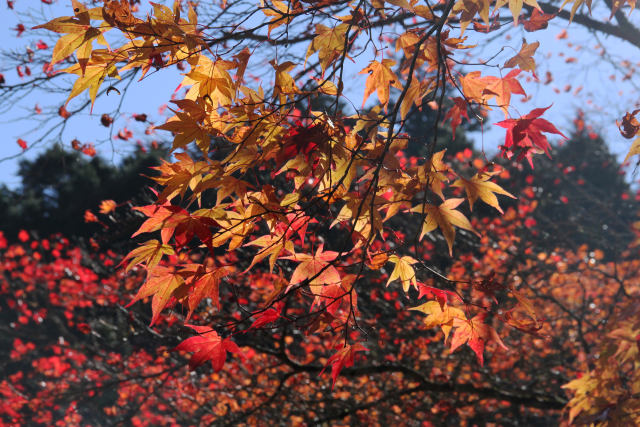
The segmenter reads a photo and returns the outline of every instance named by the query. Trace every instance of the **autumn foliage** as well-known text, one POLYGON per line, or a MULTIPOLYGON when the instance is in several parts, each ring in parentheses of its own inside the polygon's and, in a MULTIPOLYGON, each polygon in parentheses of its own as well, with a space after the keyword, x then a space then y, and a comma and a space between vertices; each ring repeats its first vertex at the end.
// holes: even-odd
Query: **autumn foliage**
MULTIPOLYGON (((126 96, 118 80, 144 77, 176 65, 183 73, 166 122, 153 127, 171 139, 173 156, 151 171, 153 202, 132 208, 143 220, 132 236, 135 248, 118 254, 93 241, 93 251, 71 247, 65 239, 35 240, 25 231, 17 245, 2 242, 5 306, 11 330, 28 330, 50 318, 63 338, 57 343, 15 336, 10 360, 22 369, 0 384, 0 392, 10 404, 0 414, 9 423, 100 422, 93 408, 116 422, 141 425, 258 422, 284 417, 295 425, 327 422, 396 424, 418 419, 424 423, 549 422, 620 424, 639 422, 637 295, 640 277, 635 242, 614 255, 595 247, 543 247, 533 244, 542 232, 533 218, 538 205, 530 183, 517 187, 512 176, 534 169, 539 157, 553 157, 550 137, 567 138, 550 120, 550 102, 518 114, 511 97, 527 95, 524 75, 537 80, 534 56, 541 43, 522 41, 504 64, 468 68, 460 58, 473 49, 467 31, 490 32, 500 13, 529 32, 544 29, 555 16, 544 13, 536 1, 448 1, 430 4, 416 1, 259 1, 242 25, 232 3, 211 5, 234 22, 221 25, 200 20, 197 3, 175 1, 172 7, 150 2, 146 16, 133 1, 109 0, 94 8, 72 0, 73 13, 33 27, 59 34, 47 66, 52 74, 74 76, 60 118, 77 96, 88 96, 89 111, 99 108, 99 95, 126 96), (449 124, 454 139, 464 124, 487 117, 493 110, 505 118, 495 124, 507 131, 494 162, 483 152, 450 153, 435 146, 444 121, 449 124), (429 135, 410 136, 404 131, 409 119, 431 108, 437 122, 429 135), (423 146, 423 157, 405 154, 423 146), (351 85, 347 63, 356 68, 351 85), (131 342, 124 351, 116 349, 125 339, 131 342)), ((97 223, 125 206, 106 199, 84 218, 97 223)), ((626 115, 619 128, 630 139, 640 131, 635 111, 626 115)), ((94 156, 94 145, 77 143, 73 148, 94 156)), ((571 4, 571 20, 583 1, 571 4)), ((640 153, 635 142, 628 155, 640 153)), ((612 13, 628 5, 617 2, 612 13)), ((102 126, 114 124, 102 115, 102 126)))

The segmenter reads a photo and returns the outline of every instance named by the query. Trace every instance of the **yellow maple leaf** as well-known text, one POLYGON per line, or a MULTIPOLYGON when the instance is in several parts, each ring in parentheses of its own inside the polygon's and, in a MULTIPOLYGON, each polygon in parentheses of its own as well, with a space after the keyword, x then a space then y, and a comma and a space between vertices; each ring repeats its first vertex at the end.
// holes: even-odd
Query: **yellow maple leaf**
POLYGON ((636 138, 633 142, 624 160, 625 163, 632 156, 640 154, 640 138, 636 138))
POLYGON ((498 200, 495 194, 501 194, 513 198, 517 198, 499 186, 488 180, 498 172, 488 173, 475 174, 471 179, 460 178, 451 185, 457 187, 463 187, 465 190, 471 211, 476 200, 479 198, 502 213, 504 212, 499 205, 498 200))
POLYGON ((466 320, 466 317, 463 311, 455 307, 451 307, 445 303, 443 307, 438 301, 432 300, 434 301, 429 301, 419 306, 410 308, 412 310, 419 311, 427 315, 427 316, 424 320, 425 327, 430 328, 440 326, 442 329, 446 340, 452 328, 454 319, 461 319, 466 320))
POLYGON ((591 14, 591 10, 592 0, 565 0, 559 9, 563 9, 566 4, 569 3, 573 3, 572 10, 571 8, 570 15, 570 22, 573 20, 574 16, 577 11, 579 7, 586 3, 587 6, 589 11, 589 15, 591 14))
POLYGON ((316 24, 316 36, 308 47, 305 60, 318 51, 318 58, 324 75, 324 73, 328 66, 340 56, 344 50, 345 44, 345 37, 346 33, 349 28, 348 24, 343 23, 331 28, 327 27, 321 24, 316 24))
POLYGON ((410 285, 417 287, 417 282, 414 268, 411 266, 418 261, 409 256, 398 257, 397 255, 390 255, 387 261, 394 263, 395 266, 387 282, 387 287, 391 281, 398 279, 401 281, 404 291, 407 293, 410 285))
POLYGON ((91 102, 91 108, 92 110, 99 89, 105 78, 108 76, 121 79, 115 66, 111 65, 108 66, 104 64, 89 65, 83 70, 79 63, 60 71, 66 73, 75 74, 79 76, 75 82, 69 95, 65 103, 65 107, 71 99, 88 89, 91 102))
POLYGON ((518 25, 518 20, 524 4, 526 4, 537 9, 541 11, 541 9, 536 0, 497 0, 495 6, 494 10, 496 10, 508 3, 509 4, 509 8, 514 19, 514 25, 518 25))
POLYGON ((128 253, 126 257, 121 261, 120 266, 129 261, 124 271, 128 271, 136 265, 141 263, 145 263, 145 267, 149 270, 154 268, 160 261, 163 255, 174 255, 175 253, 173 249, 170 245, 164 244, 154 239, 146 242, 137 248, 128 253))
POLYGON ((473 229, 468 219, 459 211, 454 209, 465 199, 459 198, 451 198, 436 206, 428 203, 416 206, 410 210, 425 215, 421 232, 420 239, 427 233, 439 228, 443 234, 448 245, 450 255, 452 255, 452 248, 455 235, 455 231, 454 226, 468 230, 473 232, 473 229))

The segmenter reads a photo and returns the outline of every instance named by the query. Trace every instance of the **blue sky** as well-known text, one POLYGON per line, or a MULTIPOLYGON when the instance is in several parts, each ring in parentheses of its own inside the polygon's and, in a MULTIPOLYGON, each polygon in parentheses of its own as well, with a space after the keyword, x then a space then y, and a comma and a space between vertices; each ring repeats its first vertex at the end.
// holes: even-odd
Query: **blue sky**
MULTIPOLYGON (((467 31, 468 44, 479 44, 473 51, 475 57, 489 58, 498 53, 492 64, 501 65, 518 51, 525 36, 528 43, 539 41, 541 45, 535 57, 538 66, 537 74, 541 81, 546 80, 546 71, 553 72, 553 82, 546 85, 522 78, 522 84, 531 99, 525 104, 516 103, 512 115, 525 114, 534 108, 553 105, 545 116, 564 132, 569 133, 578 108, 584 110, 588 123, 605 136, 613 152, 623 158, 630 143, 619 135, 615 122, 623 113, 636 107, 637 93, 633 80, 621 81, 622 74, 614 65, 625 59, 640 59, 637 49, 626 46, 612 38, 599 40, 581 27, 556 18, 547 29, 531 33, 524 32, 521 27, 511 29, 506 46, 504 38, 487 43, 487 35, 467 31), (615 59, 610 64, 603 61, 594 48, 599 42, 605 47, 607 56, 615 59), (564 31, 568 31, 568 39, 557 38, 564 31)), ((36 92, 13 102, 9 109, 0 112, 0 132, 4 137, 0 149, 0 181, 14 187, 19 181, 15 176, 19 160, 33 157, 48 144, 57 143, 68 146, 75 137, 83 143, 94 142, 99 153, 115 162, 123 155, 135 148, 135 141, 147 126, 133 121, 131 114, 141 112, 154 112, 169 100, 180 81, 181 77, 175 67, 149 76, 141 83, 131 85, 124 98, 114 94, 97 101, 92 114, 86 114, 70 119, 62 131, 45 140, 39 140, 43 128, 34 112, 34 106, 61 105, 66 97, 62 94, 51 94, 36 92), (120 103, 121 118, 114 129, 109 130, 99 124, 102 113, 112 114, 120 103), (134 132, 134 136, 129 142, 116 138, 117 131, 125 126, 134 132), (30 148, 24 154, 16 142, 20 137, 26 140, 30 148)), ((16 0, 16 11, 9 11, 4 4, 0 5, 0 18, 9 25, 0 26, 0 46, 22 52, 29 46, 36 51, 35 43, 41 39, 50 45, 56 42, 46 31, 26 32, 16 39, 15 25, 21 21, 28 29, 38 21, 32 18, 39 15, 45 21, 55 16, 71 14, 70 2, 59 0, 52 6, 42 6, 36 0, 16 0), (27 16, 18 13, 35 6, 27 16)), ((482 145, 490 155, 504 139, 504 129, 489 125, 505 118, 499 109, 490 116, 484 132, 474 136, 478 146, 482 145)), ((356 100, 361 98, 366 76, 356 75, 359 70, 353 69, 354 88, 350 98, 356 100)), ((14 70, 3 70, 8 66, 0 62, 0 67, 9 83, 20 81, 14 70)), ((500 71, 496 68, 483 67, 483 74, 497 75, 500 71)), ((149 117, 157 124, 163 120, 158 113, 149 117)), ((634 22, 639 22, 640 16, 637 12, 629 18, 634 22)), ((79 102, 71 101, 70 109, 79 102)))
MULTIPOLYGON (((141 137, 149 139, 143 132, 149 125, 136 122, 131 116, 135 113, 147 113, 151 122, 159 124, 164 121, 160 114, 153 114, 162 105, 168 102, 182 78, 175 68, 158 73, 150 73, 140 84, 132 84, 122 98, 114 92, 96 101, 92 114, 87 113, 75 116, 68 120, 61 132, 56 131, 45 140, 40 139, 44 126, 39 122, 40 116, 35 113, 36 104, 43 109, 47 106, 55 110, 66 101, 66 93, 52 94, 41 91, 35 92, 12 103, 9 110, 3 110, 0 114, 0 134, 4 137, 0 149, 0 181, 14 188, 20 182, 16 175, 20 159, 33 158, 46 147, 56 143, 69 148, 72 140, 76 138, 83 143, 94 143, 100 155, 107 159, 117 162, 121 156, 135 149, 135 141, 141 137), (101 115, 106 113, 112 116, 119 109, 121 116, 114 128, 108 129, 100 124, 101 115), (116 137, 119 130, 124 127, 133 131, 134 137, 127 142, 116 137), (29 149, 23 152, 16 142, 19 137, 28 143, 29 149)), ((0 15, 3 21, 11 24, 0 27, 0 45, 6 50, 16 50, 23 53, 28 47, 37 52, 36 44, 40 39, 50 46, 55 45, 55 34, 45 30, 27 31, 20 37, 16 37, 15 27, 18 22, 23 22, 27 29, 37 23, 44 22, 57 16, 72 15, 70 2, 60 0, 52 5, 30 10, 29 16, 19 14, 25 10, 26 0, 17 0, 14 11, 9 11, 4 4, 0 4, 0 15), (45 20, 40 20, 37 16, 43 16, 45 20)), ((0 61, 0 67, 8 83, 15 83, 21 80, 13 68, 7 72, 3 70, 8 66, 0 61)), ((68 110, 87 99, 81 96, 69 103, 68 110)), ((61 77, 71 83, 74 77, 61 77)), ((33 0, 29 0, 29 5, 40 3, 33 0)), ((34 70, 32 76, 40 70, 34 70)))

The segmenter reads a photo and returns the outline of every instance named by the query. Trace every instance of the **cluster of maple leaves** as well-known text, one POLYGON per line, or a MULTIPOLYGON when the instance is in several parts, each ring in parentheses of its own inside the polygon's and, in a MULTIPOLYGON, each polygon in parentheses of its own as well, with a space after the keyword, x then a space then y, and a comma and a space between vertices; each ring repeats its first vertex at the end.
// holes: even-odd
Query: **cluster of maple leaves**
MULTIPOLYGON (((321 393, 327 402, 361 396, 368 409, 355 412, 343 422, 398 422, 411 418, 455 423, 487 413, 498 422, 512 405, 538 419, 555 420, 565 403, 559 387, 575 377, 566 387, 576 392, 567 415, 577 422, 627 420, 639 401, 625 390, 626 381, 634 385, 638 327, 634 310, 640 279, 640 265, 630 250, 625 261, 605 261, 603 252, 583 246, 574 251, 537 252, 534 246, 521 244, 535 239, 536 227, 531 217, 537 203, 534 192, 522 191, 529 195, 508 206, 503 217, 489 216, 472 224, 485 238, 497 244, 461 252, 449 270, 447 288, 437 278, 417 283, 419 294, 404 299, 402 287, 384 284, 400 282, 411 288, 411 276, 405 276, 402 268, 387 269, 385 274, 368 274, 369 292, 359 297, 359 327, 376 331, 379 342, 355 343, 329 353, 326 344, 330 330, 301 338, 289 326, 291 319, 306 315, 304 300, 277 304, 244 321, 249 332, 223 338, 209 327, 191 326, 198 334, 179 343, 175 336, 187 332, 178 328, 188 316, 191 322, 233 321, 262 306, 288 283, 262 263, 237 280, 233 276, 250 263, 237 260, 232 253, 216 253, 218 262, 227 264, 228 274, 217 281, 221 310, 201 303, 192 314, 180 309, 179 300, 172 296, 166 309, 156 316, 154 333, 144 327, 156 314, 140 312, 147 305, 138 303, 127 312, 116 308, 130 302, 132 293, 145 279, 143 269, 133 268, 134 274, 115 268, 122 258, 110 251, 87 252, 69 244, 65 238, 35 239, 23 230, 13 245, 0 238, 3 323, 7 325, 7 379, 0 383, 4 404, 0 415, 7 424, 38 419, 42 424, 91 422, 104 417, 138 425, 244 420, 252 422, 290 414, 294 422, 313 423, 314 418, 338 412, 335 407, 317 408, 319 374, 328 369, 336 382, 321 393), (431 387, 394 403, 387 390, 398 392, 422 380, 374 372, 402 367, 407 372, 427 372, 431 387), (462 354, 446 357, 468 332, 471 336, 469 343, 480 359, 486 344, 490 349, 484 374, 462 354), (470 406, 443 392, 433 401, 419 396, 450 385, 480 401, 470 406), (199 367, 200 375, 189 375, 179 355, 193 352, 188 365, 195 367, 211 360, 211 368, 199 367), (472 321, 473 330, 465 332, 463 318, 473 305, 485 307, 472 321), (535 307, 538 323, 521 307, 510 302, 510 295, 535 307), (495 330, 484 327, 487 315, 502 317, 495 330), (427 316, 420 318, 405 309, 426 298, 435 298, 413 308, 427 316), (287 359, 281 360, 274 343, 282 342, 287 359), (594 359, 588 348, 604 347, 600 358, 594 359), (517 292, 501 285, 512 281, 521 284, 517 292), (451 348, 441 341, 452 331, 451 348), (523 335, 518 329, 537 331, 523 335), (348 375, 338 379, 341 370, 348 375)), ((180 258, 173 256, 160 262, 165 269, 181 269, 180 258)), ((462 169, 469 157, 460 152, 455 163, 462 169)), ((417 267, 417 261, 392 259, 392 263, 417 267)), ((104 210, 116 204, 105 200, 104 210)), ((205 256, 203 264, 214 262, 205 256)))
MULTIPOLYGON (((173 100, 173 116, 157 129, 172 132, 174 159, 158 167, 155 182, 161 186, 155 203, 135 209, 147 218, 135 235, 154 234, 122 259, 123 270, 146 276, 131 303, 151 298, 151 327, 159 323, 166 308, 180 303, 188 312, 183 322, 197 333, 176 347, 193 353, 189 365, 194 368, 210 360, 215 371, 223 370, 228 353, 239 353, 238 334, 288 322, 309 336, 321 336, 333 352, 324 362, 335 384, 341 371, 370 350, 367 342, 375 327, 362 328, 359 301, 373 277, 386 277, 386 286, 401 286, 403 295, 432 298, 412 309, 421 313, 425 328, 440 328, 451 352, 467 343, 482 365, 488 343, 506 348, 500 333, 505 326, 537 338, 544 327, 531 299, 515 279, 510 282, 493 272, 463 277, 447 276, 428 260, 442 248, 439 237, 452 257, 456 238, 483 240, 476 219, 466 217, 479 200, 503 213, 497 196, 515 197, 493 181, 508 171, 484 161, 474 171, 454 169, 435 148, 435 138, 425 157, 402 162, 402 151, 415 142, 401 132, 406 118, 431 100, 440 112, 446 91, 457 90, 452 106, 444 115, 454 132, 471 110, 477 118, 496 106, 504 112, 505 120, 496 124, 507 130, 501 154, 518 162, 542 153, 549 155, 548 134, 564 135, 542 115, 550 108, 536 108, 523 116, 512 117, 511 95, 527 96, 518 76, 537 70, 533 56, 540 43, 523 42, 518 53, 499 68, 508 74, 488 75, 455 67, 454 56, 473 47, 465 45, 464 32, 471 23, 490 32, 490 1, 459 0, 432 7, 405 1, 345 2, 349 14, 333 15, 334 1, 311 4, 275 0, 258 5, 267 29, 265 42, 277 43, 300 20, 326 10, 326 20, 311 27, 304 64, 269 58, 269 77, 252 86, 244 76, 262 66, 255 52, 240 43, 229 49, 227 43, 245 36, 240 29, 216 38, 200 23, 194 5, 167 7, 153 2, 147 18, 138 17, 128 1, 106 0, 103 6, 91 8, 72 0, 74 15, 57 18, 36 27, 59 33, 49 66, 57 72, 77 76, 66 103, 86 91, 93 106, 104 81, 117 81, 124 72, 137 69, 143 77, 151 70, 178 64, 184 69, 184 98, 173 100), (338 103, 349 98, 343 77, 344 61, 365 56, 358 46, 371 37, 370 26, 375 21, 396 31, 394 60, 374 48, 360 74, 366 75, 361 109, 348 117, 339 112, 338 103), (211 324, 194 324, 196 311, 205 304, 219 314, 227 312, 219 290, 221 282, 241 284, 268 261, 269 289, 251 302, 238 294, 235 315, 214 317, 211 324), (334 100, 328 110, 299 112, 298 104, 322 94, 334 100), (392 26, 392 14, 410 14, 417 21, 409 31, 392 26), (446 287, 470 287, 481 295, 482 303, 458 290, 446 287), (416 221, 420 225, 408 236, 396 224, 416 221), (364 107, 375 92, 378 103, 369 109, 364 107), (76 60, 67 68, 58 68, 72 54, 76 60), (316 58, 320 71, 306 64, 316 58), (104 36, 109 30, 119 34, 112 39, 104 36), (188 151, 193 141, 200 153, 188 151)), ((551 17, 540 13, 538 4, 533 0, 524 3, 536 10, 523 24, 528 32, 544 28, 551 17)), ((623 119, 623 134, 634 135, 639 131, 633 112, 623 119)), ((519 21, 523 2, 509 1, 508 6, 516 26, 519 21)), ((571 9, 572 18, 582 1, 576 0, 571 9)), ((506 5, 507 1, 497 0, 494 11, 506 5)), ((106 93, 121 91, 110 85, 106 93)))

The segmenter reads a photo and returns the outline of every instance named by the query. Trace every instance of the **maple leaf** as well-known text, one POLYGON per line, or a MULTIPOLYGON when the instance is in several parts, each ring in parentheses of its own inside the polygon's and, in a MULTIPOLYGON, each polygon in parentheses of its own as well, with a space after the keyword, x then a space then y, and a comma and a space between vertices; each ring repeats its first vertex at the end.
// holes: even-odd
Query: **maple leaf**
POLYGON ((443 184, 448 181, 448 177, 444 174, 450 170, 448 166, 442 161, 446 152, 446 148, 436 153, 418 169, 417 174, 419 180, 422 185, 429 185, 432 191, 436 194, 444 201, 443 184))
POLYGON ((227 352, 235 353, 239 353, 240 350, 236 343, 232 341, 228 338, 222 339, 215 330, 207 327, 186 324, 184 325, 195 330, 199 334, 182 341, 174 350, 181 351, 194 352, 189 361, 189 366, 191 371, 210 360, 215 372, 219 372, 223 367, 226 361, 227 352))
POLYGON ((389 257, 387 253, 381 252, 383 253, 377 253, 373 254, 367 253, 367 266, 373 270, 377 270, 383 267, 386 262, 388 261, 389 257))
MULTIPOLYGON (((191 141, 195 140, 197 145, 204 153, 208 152, 211 141, 210 136, 206 129, 199 122, 199 118, 183 112, 175 111, 175 115, 162 125, 156 127, 154 129, 170 131, 175 135, 172 148, 173 150, 187 146, 191 141)), ((201 110, 204 114, 204 109, 201 110)))
POLYGON ((373 61, 358 74, 369 74, 366 81, 365 88, 365 92, 362 105, 364 107, 365 102, 372 93, 376 91, 379 101, 385 108, 388 103, 390 94, 390 87, 402 89, 402 86, 399 82, 397 77, 391 68, 396 62, 390 59, 383 59, 382 62, 373 61))
POLYGON ((129 307, 138 301, 149 296, 153 296, 151 305, 152 311, 152 317, 150 326, 154 325, 158 319, 161 312, 167 304, 174 293, 184 282, 182 276, 174 271, 170 268, 161 266, 157 266, 149 270, 147 279, 131 302, 125 307, 129 307))
POLYGON ((323 251, 323 245, 321 244, 314 255, 304 254, 295 254, 281 258, 301 262, 294 271, 290 280, 290 283, 285 293, 294 286, 308 280, 311 291, 314 295, 320 295, 322 292, 322 286, 330 284, 338 284, 342 281, 339 271, 329 263, 337 258, 339 252, 329 251, 323 251))
POLYGON ((536 42, 529 44, 523 38, 522 46, 519 52, 513 57, 506 61, 503 67, 506 68, 513 68, 517 66, 522 70, 526 71, 530 71, 534 74, 536 66, 535 61, 532 57, 539 46, 539 42, 536 42))
POLYGON ((191 289, 187 297, 187 304, 189 311, 186 318, 186 322, 190 319, 195 310, 204 298, 210 298, 213 305, 218 311, 220 309, 219 286, 220 280, 228 275, 233 271, 233 267, 226 266, 210 269, 200 264, 187 264, 179 271, 185 278, 186 283, 191 289))
POLYGON ((221 226, 215 220, 204 215, 198 215, 198 212, 191 214, 183 208, 166 203, 163 205, 150 205, 134 208, 149 217, 131 237, 134 237, 142 233, 146 233, 161 230, 161 235, 163 243, 167 243, 173 235, 175 238, 176 246, 179 248, 186 245, 196 236, 212 250, 212 235, 211 228, 221 226))
POLYGON ((66 34, 59 38, 53 50, 51 62, 52 65, 63 60, 77 50, 78 63, 83 75, 90 57, 92 49, 92 41, 97 38, 101 43, 106 44, 101 30, 90 26, 91 18, 96 19, 102 19, 95 8, 90 12, 86 7, 76 0, 72 0, 75 13, 75 17, 66 17, 56 18, 44 24, 33 27, 33 29, 38 29, 42 28, 59 33, 66 34))
POLYGON ((635 117, 640 111, 640 109, 637 109, 632 112, 627 112, 623 117, 621 123, 616 122, 621 134, 625 138, 630 139, 634 137, 640 130, 640 123, 635 117))
POLYGON ((409 30, 397 38, 395 46, 395 53, 402 49, 404 53, 407 57, 412 54, 414 50, 413 46, 419 42, 421 38, 419 32, 415 30, 409 30))
POLYGON ((307 50, 305 61, 316 52, 318 52, 318 58, 322 69, 323 75, 329 65, 339 57, 344 50, 346 33, 350 26, 346 23, 342 23, 332 28, 327 27, 321 24, 316 24, 315 30, 317 35, 310 44, 307 50))
POLYGON ((188 99, 194 100, 200 97, 205 97, 215 107, 229 105, 235 97, 235 84, 228 71, 237 67, 237 63, 220 59, 213 61, 204 55, 197 55, 197 62, 183 80, 181 84, 186 86, 191 85, 191 87, 185 96, 188 99))
POLYGON ((90 64, 83 69, 79 64, 75 64, 61 71, 66 73, 75 74, 79 76, 74 84, 70 93, 63 107, 66 112, 66 106, 72 98, 77 96, 88 88, 91 101, 91 112, 99 89, 104 80, 107 76, 119 79, 121 79, 115 66, 105 66, 102 64, 90 64))
POLYGON ((474 21, 473 24, 474 31, 484 33, 489 33, 497 30, 501 28, 501 24, 499 20, 499 15, 496 15, 493 21, 490 25, 481 24, 480 22, 474 21))
POLYGON ((573 5, 570 12, 570 21, 571 23, 577 11, 583 4, 587 5, 589 11, 589 15, 591 15, 591 10, 592 0, 564 0, 563 4, 560 6, 560 10, 564 8, 564 6, 568 3, 573 3, 573 5))
POLYGON ((316 297, 312 305, 312 309, 321 302, 324 302, 326 311, 329 315, 334 316, 342 308, 346 313, 358 315, 357 306, 357 295, 353 286, 354 281, 356 280, 357 276, 353 274, 347 274, 342 279, 340 284, 335 284, 324 286, 322 290, 322 294, 316 297))
POLYGON ((99 208, 99 210, 101 214, 108 214, 115 210, 117 206, 116 202, 113 200, 104 200, 100 203, 99 208))
POLYGON ((440 326, 446 339, 447 339, 454 324, 454 319, 466 319, 464 312, 458 308, 450 306, 445 303, 443 304, 439 301, 429 301, 419 306, 410 308, 412 310, 419 311, 427 315, 423 322, 424 322, 426 328, 432 328, 440 326))
MULTIPOLYGON (((134 266, 143 263, 148 270, 153 269, 160 261, 164 255, 174 255, 175 253, 173 249, 170 245, 164 244, 154 239, 146 242, 137 248, 128 253, 120 262, 120 266, 129 261, 124 271, 129 271, 134 266)), ((95 215, 90 220, 97 222, 95 215)))
POLYGON ((185 246, 196 236, 197 236, 199 240, 207 245, 211 252, 213 252, 212 243, 212 235, 211 228, 220 226, 217 222, 211 218, 204 216, 194 214, 182 219, 175 228, 175 232, 174 237, 177 249, 178 248, 185 246))
POLYGON ((299 92, 294 80, 289 72, 295 68, 296 64, 290 61, 280 64, 275 60, 271 60, 270 63, 273 67, 275 71, 275 81, 273 93, 274 98, 280 96, 283 102, 285 99, 280 95, 286 95, 290 96, 299 92))
POLYGON ((284 251, 291 253, 295 253, 293 243, 283 235, 264 235, 253 240, 245 245, 258 246, 262 248, 254 257, 250 265, 245 271, 249 270, 256 264, 268 256, 269 258, 269 264, 270 268, 268 272, 272 272, 276 261, 280 254, 284 251))
POLYGON ((345 345, 330 357, 322 371, 320 373, 321 376, 329 365, 331 365, 332 389, 333 390, 337 378, 343 368, 353 366, 355 356, 358 352, 367 351, 369 350, 359 343, 352 345, 345 345))
POLYGON ((454 226, 468 230, 473 232, 473 229, 467 218, 459 211, 454 209, 465 199, 459 198, 451 198, 446 200, 438 206, 427 203, 423 205, 414 206, 411 211, 425 215, 421 232, 420 239, 426 234, 438 228, 442 231, 449 248, 450 255, 452 255, 452 248, 455 235, 455 231, 454 226))
POLYGON ((531 155, 531 150, 535 147, 539 148, 550 157, 549 150, 550 146, 546 136, 542 133, 554 133, 566 138, 553 124, 539 117, 552 106, 544 108, 534 109, 528 114, 518 119, 508 119, 495 124, 506 129, 507 129, 505 141, 504 145, 500 147, 502 154, 509 158, 513 156, 514 150, 518 151, 518 155, 517 160, 519 161, 526 157, 532 168, 533 166, 531 155))
POLYGON ((453 98, 454 106, 449 109, 443 120, 444 123, 449 119, 451 119, 452 139, 455 140, 455 135, 457 126, 461 124, 462 120, 462 116, 469 120, 467 109, 468 107, 467 103, 464 98, 458 97, 453 98))
POLYGON ((640 138, 636 138, 633 142, 626 156, 625 157, 624 162, 628 162, 626 161, 632 156, 640 154, 640 138))
POLYGON ((546 14, 542 13, 539 9, 533 9, 532 13, 528 20, 524 20, 522 21, 525 31, 531 32, 543 29, 546 29, 548 25, 548 21, 555 17, 557 14, 546 14))
POLYGON ((457 348, 466 343, 474 352, 481 366, 484 362, 484 357, 483 355, 485 343, 491 340, 495 341, 503 350, 509 350, 502 341, 494 328, 486 324, 485 320, 488 314, 483 312, 477 315, 470 320, 458 318, 453 318, 453 326, 456 328, 452 338, 450 351, 454 352, 457 348))
POLYGON ((388 279, 386 286, 387 286, 394 280, 398 279, 401 281, 404 291, 407 292, 412 284, 416 288, 417 282, 414 268, 411 266, 418 261, 409 256, 405 256, 399 257, 395 254, 388 257, 388 261, 395 264, 394 269, 388 279))
POLYGON ((478 13, 487 26, 489 24, 490 0, 458 0, 453 7, 453 13, 460 13, 460 21, 461 33, 462 35, 471 21, 478 13))
POLYGON ((162 242, 166 244, 172 236, 176 226, 184 219, 189 217, 189 212, 178 206, 172 206, 168 202, 162 205, 149 205, 136 207, 132 208, 147 216, 148 218, 131 237, 134 237, 142 233, 146 233, 161 230, 162 242))
POLYGON ((497 77, 488 76, 482 77, 480 71, 474 71, 459 77, 460 82, 463 93, 467 101, 472 101, 477 103, 486 107, 487 100, 496 95, 497 94, 488 89, 489 84, 495 83, 497 77))
POLYGON ((513 198, 517 198, 501 187, 488 180, 493 176, 500 172, 487 173, 489 172, 476 173, 471 179, 460 178, 451 185, 455 187, 462 187, 465 189, 471 210, 473 210, 473 205, 478 198, 479 198, 489 205, 497 209, 500 213, 504 213, 499 204, 495 194, 501 194, 513 198))
POLYGON ((401 118, 405 119, 412 105, 419 107, 423 99, 428 93, 432 91, 431 81, 421 82, 414 78, 411 83, 401 103, 400 114, 401 112, 401 118))
POLYGON ((274 7, 262 7, 261 9, 264 14, 269 17, 273 17, 268 25, 268 38, 272 30, 282 25, 288 25, 291 21, 292 17, 296 12, 300 12, 301 6, 299 2, 284 2, 277 0, 271 0, 270 2, 274 7))
POLYGON ((536 311, 531 300, 526 297, 523 293, 510 288, 510 293, 519 302, 516 306, 505 312, 500 316, 505 323, 523 332, 537 336, 541 336, 540 331, 544 325, 542 323, 538 318, 536 311))
POLYGON ((249 328, 249 330, 259 328, 267 324, 277 321, 281 317, 281 313, 284 306, 283 302, 276 304, 276 307, 270 307, 267 309, 260 312, 254 316, 255 320, 249 328))
POLYGON ((518 24, 519 17, 524 3, 534 8, 534 10, 541 10, 536 0, 497 0, 495 6, 495 11, 508 3, 509 4, 509 8, 514 19, 514 25, 518 24))
POLYGON ((98 218, 89 210, 87 209, 84 214, 84 220, 86 223, 95 222, 99 222, 98 218))
POLYGON ((299 126, 290 129, 283 139, 283 146, 278 152, 276 156, 276 162, 280 164, 292 158, 296 157, 300 153, 304 155, 308 162, 311 154, 320 147, 323 147, 330 138, 326 131, 322 126, 315 124, 307 127, 299 126))
POLYGON ((497 104, 504 111, 506 118, 508 115, 508 108, 510 104, 511 94, 517 94, 526 96, 526 94, 520 83, 516 78, 520 74, 521 70, 518 69, 510 71, 504 78, 490 77, 486 77, 486 81, 487 85, 483 91, 483 95, 488 98, 495 96, 497 104))
POLYGON ((419 291, 418 299, 422 299, 422 297, 427 296, 433 295, 436 299, 436 300, 440 305, 443 311, 448 298, 456 299, 461 302, 463 301, 458 294, 454 292, 433 287, 427 285, 423 283, 418 282, 417 286, 419 291))

